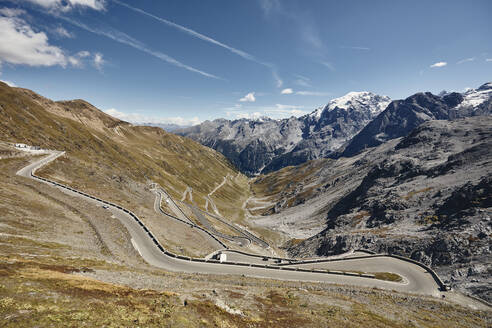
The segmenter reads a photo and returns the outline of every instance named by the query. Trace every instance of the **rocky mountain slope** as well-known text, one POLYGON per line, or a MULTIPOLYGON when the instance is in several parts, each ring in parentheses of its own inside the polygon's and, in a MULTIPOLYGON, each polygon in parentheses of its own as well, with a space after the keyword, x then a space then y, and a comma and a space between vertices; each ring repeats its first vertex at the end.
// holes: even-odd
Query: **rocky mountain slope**
POLYGON ((376 146, 388 140, 407 135, 412 130, 424 122, 429 120, 450 119, 469 116, 488 115, 492 113, 492 83, 487 83, 476 89, 471 89, 463 93, 442 93, 442 95, 434 95, 428 92, 424 93, 418 93, 409 97, 404 100, 398 100, 394 101, 380 114, 357 134, 344 149, 342 155, 346 157, 350 157, 366 148, 376 146))
POLYGON ((294 239, 287 247, 292 256, 334 255, 356 249, 400 254, 431 265, 454 287, 474 294, 490 301, 492 297, 490 292, 492 255, 490 247, 492 243, 492 116, 482 116, 451 120, 434 120, 426 122, 410 132, 409 136, 394 139, 349 158, 327 159, 309 162, 299 167, 287 168, 256 179, 253 187, 256 199, 261 199, 265 205, 262 209, 254 198, 248 208, 256 215, 255 222, 291 235, 294 238, 304 238, 319 229, 317 234, 303 241, 294 239), (298 234, 304 229, 306 234, 298 234))
POLYGON ((326 157, 331 154, 356 134, 370 121, 386 108, 390 101, 389 97, 376 95, 369 92, 352 92, 344 96, 330 101, 327 105, 299 118, 292 117, 287 119, 275 120, 264 118, 254 120, 242 119, 233 121, 222 119, 207 121, 199 125, 184 129, 173 131, 178 134, 189 137, 222 153, 244 173, 251 175, 274 171, 286 166, 299 164, 311 159, 326 157))

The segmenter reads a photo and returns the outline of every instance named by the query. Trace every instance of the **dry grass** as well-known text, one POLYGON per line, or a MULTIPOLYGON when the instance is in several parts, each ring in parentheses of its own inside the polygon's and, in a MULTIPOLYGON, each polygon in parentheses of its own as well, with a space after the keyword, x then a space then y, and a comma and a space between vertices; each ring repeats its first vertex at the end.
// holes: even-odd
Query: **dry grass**
POLYGON ((406 200, 412 199, 411 198, 414 196, 421 193, 425 193, 433 189, 432 187, 428 187, 426 188, 425 188, 407 193, 408 194, 402 197, 406 200))
MULTIPOLYGON (((282 199, 287 199, 286 207, 292 207, 302 203, 312 198, 316 195, 316 191, 320 186, 315 181, 317 172, 325 166, 329 159, 321 159, 308 162, 298 166, 292 166, 286 167, 278 171, 270 173, 266 175, 262 175, 250 181, 251 194, 258 198, 268 198, 271 202, 275 203, 282 199), (308 187, 297 190, 300 184, 308 187)), ((273 206, 267 206, 264 208, 260 208, 255 210, 251 209, 250 211, 252 215, 267 215, 272 213, 273 206)), ((248 208, 258 207, 252 201, 248 208)))
POLYGON ((353 230, 349 232, 352 234, 371 234, 377 236, 381 238, 385 238, 391 230, 390 227, 384 227, 380 228, 367 229, 363 229, 353 230))
POLYGON ((335 291, 315 290, 311 284, 301 284, 301 288, 285 287, 270 281, 243 278, 229 281, 225 288, 220 286, 228 279, 211 277, 187 287, 191 281, 184 275, 167 274, 161 278, 175 281, 175 290, 163 291, 148 289, 137 290, 124 285, 104 282, 79 274, 103 267, 116 273, 125 268, 94 261, 41 258, 35 261, 27 261, 19 257, 0 257, 0 319, 5 327, 24 327, 39 326, 62 327, 92 327, 96 326, 117 327, 137 326, 150 327, 344 327, 405 327, 409 326, 432 327, 486 327, 491 316, 484 313, 430 300, 423 300, 387 292, 347 290, 346 294, 335 291), (231 308, 241 311, 242 315, 232 314, 215 304, 215 298, 219 298, 231 308), (209 290, 214 288, 212 295, 200 294, 196 297, 191 296, 185 291, 209 290))
POLYGON ((437 223, 439 223, 439 217, 435 215, 430 215, 426 216, 422 216, 418 218, 417 223, 421 225, 429 225, 437 223))
POLYGON ((291 239, 289 242, 289 244, 293 245, 297 245, 303 242, 304 241, 306 240, 304 239, 291 239))
POLYGON ((292 166, 286 167, 280 170, 266 175, 262 175, 252 181, 252 189, 256 196, 261 197, 274 196, 284 192, 288 192, 295 188, 297 183, 302 182, 307 183, 306 179, 311 177, 327 163, 328 159, 321 159, 308 162, 299 166, 292 166))
POLYGON ((364 217, 368 216, 371 214, 367 211, 361 211, 356 214, 356 215, 352 217, 352 220, 351 227, 354 228, 362 221, 364 217))
POLYGON ((374 274, 376 279, 390 281, 396 282, 400 282, 402 281, 402 277, 399 275, 394 273, 386 272, 376 272, 370 274, 374 274))

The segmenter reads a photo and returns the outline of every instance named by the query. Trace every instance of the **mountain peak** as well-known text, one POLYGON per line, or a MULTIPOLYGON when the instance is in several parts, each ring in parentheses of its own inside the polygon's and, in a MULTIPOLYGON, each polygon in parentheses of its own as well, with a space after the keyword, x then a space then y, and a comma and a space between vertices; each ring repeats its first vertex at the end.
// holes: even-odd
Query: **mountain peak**
POLYGON ((463 93, 464 99, 455 109, 459 109, 467 107, 471 107, 475 108, 487 101, 492 97, 492 82, 489 82, 482 85, 476 89, 469 89, 463 93))
POLYGON ((358 92, 352 91, 341 97, 333 99, 325 106, 315 110, 311 115, 320 118, 324 111, 332 111, 336 109, 350 110, 350 109, 363 112, 367 112, 374 116, 383 111, 392 100, 386 96, 382 96, 366 91, 360 91, 358 92))
POLYGON ((487 82, 489 83, 486 83, 479 87, 477 90, 478 91, 492 90, 492 82, 487 82))

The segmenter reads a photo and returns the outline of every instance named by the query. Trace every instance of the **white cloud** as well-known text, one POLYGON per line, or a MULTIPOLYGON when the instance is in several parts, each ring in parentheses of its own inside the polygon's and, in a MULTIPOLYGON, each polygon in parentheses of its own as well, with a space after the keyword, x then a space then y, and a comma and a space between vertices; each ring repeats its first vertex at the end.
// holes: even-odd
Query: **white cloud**
POLYGON ((14 83, 10 81, 4 80, 0 80, 0 82, 6 83, 8 86, 12 87, 16 87, 18 86, 14 83))
POLYGON ((291 105, 280 104, 276 104, 271 106, 251 106, 243 108, 240 104, 236 104, 235 106, 223 109, 228 117, 231 117, 237 119, 245 118, 248 119, 257 119, 263 117, 268 117, 272 119, 278 119, 287 118, 293 116, 300 116, 304 115, 308 113, 308 111, 305 111, 303 106, 291 105))
POLYGON ((47 35, 43 32, 36 32, 22 19, 17 16, 22 12, 17 12, 13 17, 11 11, 9 16, 0 16, 0 62, 7 62, 13 64, 22 64, 32 66, 52 66, 59 65, 65 67, 67 64, 67 59, 62 49, 58 47, 49 44, 47 35))
POLYGON ((306 114, 309 112, 305 111, 296 109, 291 109, 293 110, 289 110, 281 111, 281 113, 289 114, 287 115, 292 116, 298 117, 306 114))
MULTIPOLYGON (((80 68, 84 67, 83 58, 90 56, 90 52, 86 51, 81 51, 74 55, 67 54, 64 50, 59 47, 50 44, 48 36, 42 31, 37 32, 23 19, 19 15, 25 14, 25 11, 6 8, 0 9, 0 64, 3 62, 17 65, 40 66, 58 66, 65 67, 70 66, 80 68)), ((99 70, 104 63, 102 54, 96 54, 94 60, 94 64, 99 70)), ((59 27, 52 32, 68 37, 71 34, 63 28, 59 27)))
POLYGON ((81 51, 77 53, 77 56, 80 58, 85 58, 90 56, 91 55, 89 51, 81 51))
POLYGON ((103 57, 103 54, 99 53, 95 53, 93 63, 95 67, 99 70, 101 70, 103 65, 105 64, 105 61, 103 57))
POLYGON ((272 69, 272 75, 276 83, 276 85, 278 88, 282 87, 283 83, 283 80, 281 79, 276 71, 277 70, 272 69))
POLYGON ((68 31, 64 28, 60 26, 54 29, 53 32, 56 36, 63 38, 73 38, 74 36, 73 34, 68 31))
POLYGON ((70 56, 68 57, 67 58, 68 61, 72 66, 80 68, 83 67, 82 61, 78 58, 73 56, 70 56))
POLYGON ((145 123, 164 124, 174 124, 182 126, 187 126, 200 124, 201 120, 197 117, 193 117, 188 119, 181 117, 156 117, 144 115, 137 113, 125 113, 113 108, 105 111, 105 113, 122 120, 137 124, 145 123))
POLYGON ((85 51, 79 51, 77 54, 78 57, 83 58, 88 57, 92 54, 88 51, 84 50, 85 51))
POLYGON ((466 58, 461 60, 456 63, 458 64, 463 64, 463 63, 475 61, 475 57, 469 57, 471 58, 466 58))
POLYGON ((293 93, 293 89, 291 88, 285 88, 287 89, 283 89, 281 92, 282 95, 288 95, 293 93))
POLYGON ((268 16, 273 12, 277 12, 282 10, 282 8, 279 0, 259 0, 259 3, 262 10, 265 15, 268 16))
POLYGON ((299 19, 299 24, 302 40, 315 49, 320 50, 322 51, 326 49, 319 32, 317 28, 312 25, 312 21, 307 19, 304 19, 303 21, 299 19))
POLYGON ((76 7, 85 7, 90 8, 96 10, 105 10, 105 0, 26 0, 41 6, 45 8, 66 11, 70 10, 76 7))
POLYGON ((239 119, 257 119, 263 116, 260 112, 256 112, 250 113, 242 112, 240 113, 236 113, 236 118, 239 119))
POLYGON ((7 17, 16 17, 26 13, 25 12, 25 11, 21 9, 9 8, 5 7, 7 8, 0 8, 0 14, 7 17))
POLYGON ((223 108, 223 111, 225 111, 227 116, 229 117, 230 116, 238 114, 236 113, 242 110, 242 104, 235 104, 235 105, 231 107, 223 108))
POLYGON ((367 51, 372 50, 368 47, 362 46, 340 46, 341 49, 345 49, 358 50, 367 51))
POLYGON ((308 91, 298 91, 297 90, 296 95, 307 96, 328 96, 332 94, 328 92, 324 92, 308 91))
POLYGON ((73 56, 68 56, 67 59, 69 63, 73 66, 79 68, 83 68, 90 60, 90 64, 96 68, 96 69, 101 70, 104 64, 105 64, 105 60, 103 58, 103 54, 99 53, 95 53, 93 56, 90 51, 81 51, 79 52, 73 56))
POLYGON ((308 113, 307 111, 302 110, 303 106, 289 105, 280 104, 276 104, 274 108, 268 108, 264 109, 264 113, 274 118, 283 118, 293 116, 297 116, 295 117, 301 116, 308 113))
POLYGON ((310 79, 301 75, 294 75, 298 78, 293 82, 296 84, 303 87, 311 87, 310 80, 310 79))
POLYGON ((234 106, 230 107, 224 108, 224 110, 234 111, 239 110, 242 108, 242 104, 234 104, 234 106))
POLYGON ((303 106, 292 105, 276 104, 275 106, 277 110, 288 110, 304 108, 303 106))
POLYGON ((254 92, 251 92, 249 93, 242 98, 238 100, 241 102, 255 102, 256 100, 254 93, 255 94, 254 92))
POLYGON ((447 65, 447 62, 441 61, 442 62, 437 62, 429 66, 432 68, 438 68, 443 67, 447 65))
POLYGON ((484 60, 487 62, 492 62, 492 58, 488 58, 484 60))
POLYGON ((329 69, 329 70, 334 71, 335 71, 335 67, 332 63, 324 61, 322 62, 321 63, 321 64, 329 69))

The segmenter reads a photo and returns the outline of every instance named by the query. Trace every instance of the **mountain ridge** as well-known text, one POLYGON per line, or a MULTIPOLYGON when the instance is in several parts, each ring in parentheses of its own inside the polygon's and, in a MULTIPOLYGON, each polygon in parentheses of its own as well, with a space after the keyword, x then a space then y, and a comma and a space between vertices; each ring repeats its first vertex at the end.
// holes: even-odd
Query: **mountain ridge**
POLYGON ((486 83, 476 89, 467 90, 463 93, 451 92, 453 93, 445 93, 441 96, 426 92, 417 93, 402 100, 396 100, 390 103, 387 108, 376 117, 361 130, 343 149, 339 150, 339 156, 350 157, 368 147, 374 147, 384 142, 395 138, 404 136, 424 122, 431 120, 448 119, 454 119, 462 117, 482 115, 490 115, 492 112, 492 83, 486 83))
POLYGON ((420 92, 401 100, 391 100, 387 97, 376 95, 370 92, 351 92, 341 97, 331 100, 328 104, 298 118, 293 117, 277 120, 266 118, 228 120, 218 119, 188 128, 173 131, 180 135, 189 137, 224 154, 240 171, 250 176, 272 172, 287 166, 302 164, 309 160, 324 158, 350 157, 369 147, 374 147, 386 141, 404 136, 425 121, 437 119, 454 119, 467 116, 488 115, 492 113, 492 83, 488 82, 475 89, 469 89, 462 93, 454 92, 441 92, 438 96, 428 92, 420 92))
POLYGON ((459 118, 452 120, 430 120, 413 129, 408 135, 389 140, 377 146, 366 149, 352 157, 343 157, 310 161, 298 166, 290 167, 255 178, 252 187, 254 197, 250 201, 247 207, 254 222, 269 229, 281 231, 292 238, 285 246, 293 257, 333 256, 358 249, 365 249, 378 253, 390 253, 408 257, 431 266, 455 288, 491 301, 492 297, 488 288, 491 282, 490 269, 492 226, 489 221, 492 208, 491 182, 492 178, 492 115, 459 118))
POLYGON ((243 172, 249 175, 273 171, 289 165, 299 164, 308 160, 325 157, 332 153, 359 131, 391 101, 388 97, 374 94, 370 92, 353 92, 333 100, 326 105, 310 113, 297 118, 293 117, 277 120, 268 118, 228 120, 224 119, 218 119, 188 128, 174 131, 177 134, 189 137, 222 153, 243 172))

